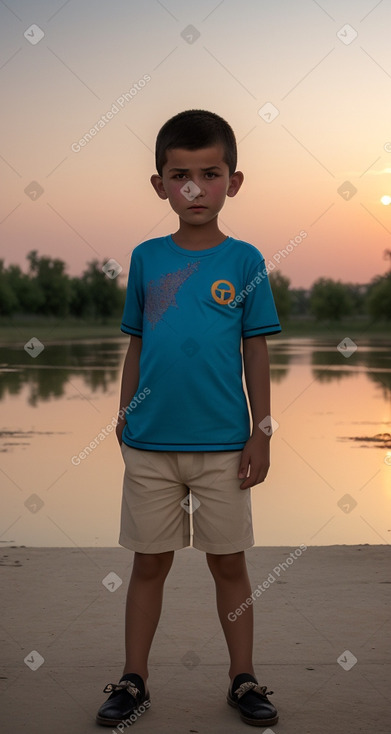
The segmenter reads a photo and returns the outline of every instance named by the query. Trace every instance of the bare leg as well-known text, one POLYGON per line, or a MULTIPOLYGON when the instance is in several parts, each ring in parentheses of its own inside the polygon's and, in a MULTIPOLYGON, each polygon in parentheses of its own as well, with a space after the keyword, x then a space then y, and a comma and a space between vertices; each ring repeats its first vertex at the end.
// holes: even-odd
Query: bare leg
POLYGON ((165 553, 153 554, 146 554, 135 552, 132 573, 130 578, 126 604, 125 635, 125 641, 126 659, 123 673, 137 673, 143 678, 145 686, 148 676, 148 657, 153 639, 161 613, 164 583, 172 564, 174 556, 174 550, 165 553))
POLYGON ((207 563, 215 581, 217 608, 219 617, 227 643, 230 657, 230 663, 229 676, 231 680, 240 673, 249 673, 255 676, 252 660, 253 642, 253 608, 250 604, 235 621, 229 621, 228 614, 235 611, 251 594, 251 588, 246 565, 245 553, 243 551, 232 554, 206 554, 207 563))

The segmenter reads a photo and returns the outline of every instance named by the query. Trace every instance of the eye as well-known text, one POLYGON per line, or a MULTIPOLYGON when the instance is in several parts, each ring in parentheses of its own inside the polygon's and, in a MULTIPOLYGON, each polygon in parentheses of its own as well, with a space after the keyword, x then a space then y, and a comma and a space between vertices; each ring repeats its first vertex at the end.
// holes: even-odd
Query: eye
POLYGON ((174 179, 182 180, 182 176, 183 177, 187 174, 182 173, 178 173, 173 176, 173 180, 174 179))
POLYGON ((209 177, 213 177, 208 180, 212 180, 217 177, 218 177, 218 174, 217 174, 213 172, 209 171, 210 172, 206 172, 206 176, 209 177))

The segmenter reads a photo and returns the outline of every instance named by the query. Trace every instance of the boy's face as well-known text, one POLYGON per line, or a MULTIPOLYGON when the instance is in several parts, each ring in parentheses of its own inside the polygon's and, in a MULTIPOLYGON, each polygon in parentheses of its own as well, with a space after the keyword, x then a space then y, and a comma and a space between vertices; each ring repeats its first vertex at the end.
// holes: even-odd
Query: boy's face
POLYGON ((182 221, 192 225, 206 224, 216 217, 223 206, 226 196, 235 196, 243 181, 243 174, 238 171, 230 176, 228 166, 224 161, 224 149, 222 145, 215 145, 193 151, 179 148, 168 150, 166 154, 167 160, 163 168, 161 177, 156 174, 151 177, 151 182, 160 198, 169 200, 171 207, 179 216, 182 221))

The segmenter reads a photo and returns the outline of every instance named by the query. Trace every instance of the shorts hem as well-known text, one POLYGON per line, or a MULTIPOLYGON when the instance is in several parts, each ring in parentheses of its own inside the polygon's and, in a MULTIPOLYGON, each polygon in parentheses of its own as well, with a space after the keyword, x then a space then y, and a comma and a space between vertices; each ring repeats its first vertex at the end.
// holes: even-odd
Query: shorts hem
POLYGON ((170 540, 158 543, 151 542, 151 543, 135 541, 126 536, 121 534, 118 541, 121 546, 133 551, 148 554, 162 553, 169 551, 175 551, 190 546, 190 538, 184 538, 177 540, 176 539, 169 541, 170 540))
POLYGON ((241 541, 222 544, 217 544, 200 541, 193 538, 193 547, 197 550, 214 554, 227 554, 239 552, 248 549, 254 545, 254 537, 251 535, 241 541))

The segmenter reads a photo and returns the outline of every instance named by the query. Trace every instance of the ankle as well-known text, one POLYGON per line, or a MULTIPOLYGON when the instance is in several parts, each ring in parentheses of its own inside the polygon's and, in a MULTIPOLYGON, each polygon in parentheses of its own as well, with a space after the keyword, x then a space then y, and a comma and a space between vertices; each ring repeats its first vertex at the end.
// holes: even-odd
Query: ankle
POLYGON ((131 674, 136 674, 140 676, 143 680, 145 689, 147 687, 148 671, 142 670, 134 666, 130 666, 125 664, 122 675, 131 674))
POLYGON ((247 665, 240 669, 238 668, 234 668, 230 669, 228 674, 231 681, 232 682, 236 676, 242 674, 246 673, 252 675, 255 679, 256 677, 255 672, 253 666, 251 665, 247 665))

